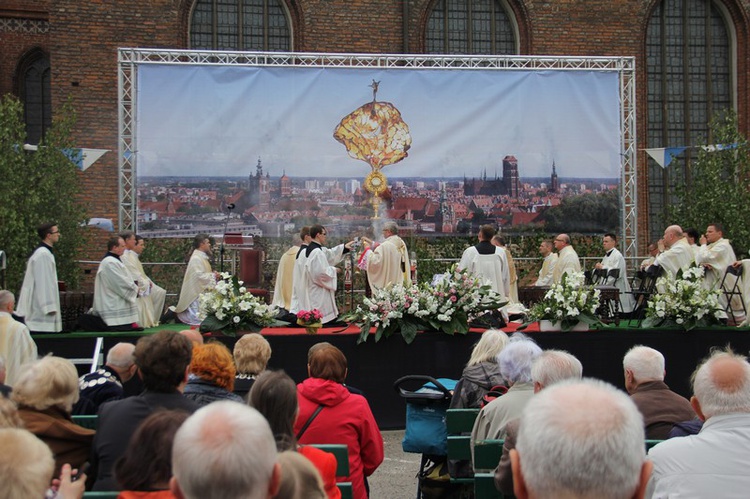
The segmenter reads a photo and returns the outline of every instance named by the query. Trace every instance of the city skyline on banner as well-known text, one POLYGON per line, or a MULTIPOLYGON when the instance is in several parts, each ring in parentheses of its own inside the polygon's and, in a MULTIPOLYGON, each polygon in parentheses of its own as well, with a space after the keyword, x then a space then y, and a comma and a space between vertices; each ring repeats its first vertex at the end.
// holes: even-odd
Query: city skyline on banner
POLYGON ((392 104, 407 127, 410 143, 402 160, 381 169, 389 179, 476 178, 502 176, 504 161, 511 156, 517 163, 520 178, 548 178, 554 163, 561 178, 620 179, 621 155, 618 73, 605 71, 521 71, 262 67, 223 67, 150 65, 139 67, 136 132, 138 180, 155 177, 238 177, 252 175, 259 159, 270 176, 365 179, 372 165, 350 156, 346 147, 332 136, 343 118, 373 100, 373 81, 377 83, 376 102, 392 104))

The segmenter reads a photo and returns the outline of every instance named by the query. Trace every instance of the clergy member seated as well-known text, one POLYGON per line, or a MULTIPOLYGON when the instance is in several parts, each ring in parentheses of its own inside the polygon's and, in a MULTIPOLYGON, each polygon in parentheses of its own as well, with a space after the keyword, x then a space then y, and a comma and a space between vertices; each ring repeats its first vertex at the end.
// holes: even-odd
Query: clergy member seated
MULTIPOLYGON (((728 267, 733 265, 736 261, 735 253, 729 240, 723 238, 723 226, 717 222, 707 225, 706 234, 700 238, 700 244, 695 261, 697 265, 704 266, 704 280, 703 284, 706 289, 718 289, 728 267)), ((739 295, 732 296, 731 307, 733 318, 738 324, 745 320, 745 308, 739 295)), ((725 289, 732 289, 738 278, 733 275, 726 275, 725 289)), ((722 292, 718 297, 721 305, 726 311, 727 305, 727 296, 722 292)))
POLYGON ((616 234, 608 233, 603 238, 603 246, 606 253, 602 261, 595 265, 595 269, 603 269, 609 271, 615 269, 620 271, 616 278, 606 278, 606 284, 614 286, 619 289, 619 295, 622 308, 622 312, 628 313, 633 310, 633 299, 629 282, 627 278, 627 266, 624 258, 620 251, 616 248, 617 242, 616 234))
POLYGON ((491 241, 496 231, 491 225, 482 225, 479 231, 477 244, 468 248, 464 251, 458 266, 459 270, 465 270, 477 276, 491 286, 493 290, 503 296, 508 296, 510 287, 510 280, 507 262, 491 241))
POLYGON ((554 240, 554 245, 558 253, 558 260, 553 272, 553 284, 559 284, 562 280, 562 276, 567 273, 581 272, 580 262, 576 252, 572 247, 570 237, 566 234, 559 234, 554 240))
POLYGON ((666 249, 665 251, 656 256, 653 265, 657 265, 663 268, 666 276, 671 276, 672 280, 676 278, 678 271, 688 269, 694 262, 693 252, 679 225, 673 225, 666 228, 664 232, 663 243, 666 249))
POLYGON ((199 297, 202 292, 215 287, 217 276, 212 270, 210 261, 211 251, 211 242, 208 234, 202 233, 196 235, 193 242, 193 251, 190 257, 183 281, 178 303, 174 310, 181 322, 191 325, 199 325, 202 321, 199 312, 199 297))
POLYGON ((536 281, 534 286, 549 286, 552 284, 553 280, 554 269, 558 260, 558 255, 553 252, 554 245, 552 240, 544 239, 540 245, 539 250, 544 259, 536 281))
POLYGON ((122 261, 121 257, 125 249, 125 244, 122 237, 116 236, 109 239, 107 243, 107 253, 100 263, 96 274, 92 314, 100 317, 104 322, 109 330, 118 331, 140 329, 137 323, 138 319, 138 311, 136 300, 138 293, 138 287, 122 261))

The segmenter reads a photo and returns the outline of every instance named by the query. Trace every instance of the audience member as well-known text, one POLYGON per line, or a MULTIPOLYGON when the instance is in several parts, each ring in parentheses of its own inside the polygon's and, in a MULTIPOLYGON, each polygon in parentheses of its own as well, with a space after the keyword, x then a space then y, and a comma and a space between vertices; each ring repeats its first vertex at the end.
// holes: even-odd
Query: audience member
POLYGON ((16 404, 8 397, 0 395, 0 428, 24 428, 24 424, 19 415, 16 404))
POLYGON ((465 270, 477 276, 490 286, 495 291, 503 296, 508 296, 510 288, 510 276, 507 262, 503 256, 491 242, 492 238, 495 234, 495 229, 490 225, 481 225, 478 235, 479 242, 465 250, 458 265, 458 270, 465 270))
POLYGON ((137 327, 138 311, 136 300, 138 293, 138 287, 122 261, 121 257, 125 249, 125 244, 122 238, 118 236, 109 239, 107 245, 107 253, 100 263, 96 274, 92 313, 99 316, 111 330, 125 330, 137 327))
MULTIPOLYGON (((532 362, 531 377, 534 384, 534 394, 538 393, 543 389, 563 380, 574 379, 580 380, 582 376, 582 366, 579 360, 568 352, 557 350, 545 350, 532 362)), ((520 419, 515 419, 507 423, 502 455, 495 471, 494 479, 496 488, 505 495, 512 496, 514 488, 513 483, 513 475, 511 466, 510 451, 516 447, 517 438, 520 419)))
POLYGON ((178 303, 174 309, 178 319, 183 323, 191 325, 200 325, 201 321, 199 310, 199 297, 202 292, 215 286, 217 276, 212 270, 210 260, 211 252, 211 242, 208 234, 201 233, 195 236, 193 242, 193 251, 188 262, 181 289, 178 303))
POLYGON ((48 445, 53 453, 55 461, 55 476, 59 476, 63 464, 68 463, 75 468, 81 467, 88 458, 95 432, 73 423, 71 419, 72 406, 78 399, 78 375, 75 367, 69 360, 58 357, 47 356, 23 366, 20 375, 14 388, 12 397, 18 406, 18 412, 26 428, 48 445))
POLYGON ((179 330, 179 334, 186 337, 194 345, 200 345, 204 344, 204 339, 202 335, 199 330, 195 329, 185 329, 180 331, 179 330))
POLYGON ((520 333, 515 333, 497 356, 500 373, 510 386, 507 393, 491 402, 480 410, 472 430, 472 448, 475 441, 487 439, 503 439, 505 435, 505 429, 508 422, 519 417, 524 408, 533 395, 534 386, 531 379, 531 367, 533 362, 542 352, 541 348, 530 338, 520 333))
POLYGON ((184 396, 202 406, 218 400, 228 400, 243 403, 242 398, 232 392, 234 385, 236 371, 231 353, 225 345, 219 342, 211 342, 206 344, 194 346, 192 358, 189 369, 190 373, 184 391, 184 396))
POLYGON ((582 271, 578 255, 571 245, 571 238, 566 234, 559 234, 554 240, 554 246, 558 253, 558 260, 553 272, 553 284, 559 284, 562 280, 562 276, 567 273, 574 273, 582 271))
POLYGON ((454 390, 453 397, 450 404, 450 408, 478 408, 482 406, 483 398, 492 387, 507 384, 501 375, 497 360, 497 356, 504 347, 508 341, 508 336, 501 330, 490 329, 483 333, 473 349, 469 360, 454 390))
POLYGON ((61 236, 58 226, 54 223, 44 223, 37 228, 37 233, 41 241, 40 245, 35 249, 28 261, 24 278, 20 293, 17 312, 24 320, 27 327, 33 332, 61 332, 63 326, 62 321, 58 282, 53 246, 58 242, 61 236))
POLYGON ((172 448, 176 432, 188 417, 188 413, 181 411, 160 410, 152 414, 142 422, 131 438, 124 455, 118 460, 115 466, 115 475, 118 487, 121 492, 117 499, 174 499, 169 487, 169 483, 172 476, 172 448))
POLYGON ((280 257, 275 279, 275 281, 272 304, 282 309, 290 310, 292 299, 292 293, 294 278, 294 269, 296 258, 301 246, 300 236, 296 234, 293 237, 293 245, 280 257))
POLYGON ((234 393, 245 399, 253 384, 258 375, 263 372, 266 368, 272 352, 271 347, 267 340, 261 335, 257 333, 251 333, 243 336, 235 343, 233 354, 235 364, 237 372, 236 373, 234 387, 234 393))
POLYGON ((28 431, 20 428, 0 428, 0 442, 2 442, 2 452, 0 452, 0 477, 2 477, 2 484, 0 488, 0 499, 40 499, 44 497, 53 476, 55 465, 51 449, 28 431))
MULTIPOLYGON (((248 403, 262 414, 268 422, 275 437, 278 452, 296 451, 312 463, 322 479, 324 495, 331 499, 337 499, 341 497, 341 493, 336 484, 336 473, 337 465, 336 458, 331 454, 311 446, 301 446, 297 444, 297 440, 293 430, 298 411, 297 390, 295 383, 284 371, 264 371, 258 378, 250 392, 248 403)), ((285 471, 282 464, 282 484, 285 480, 285 471)), ((283 485, 278 496, 283 497, 283 485)))
POLYGON ((612 270, 619 270, 619 275, 614 279, 607 278, 606 284, 614 286, 618 288, 621 307, 622 311, 629 314, 633 309, 634 303, 630 285, 627 276, 627 267, 625 259, 621 253, 617 248, 617 238, 615 234, 611 233, 606 233, 603 238, 603 246, 606 253, 602 261, 595 265, 595 269, 612 270))
POLYGON ((746 497, 750 488, 750 475, 747 471, 750 463, 750 365, 744 356, 738 355, 728 349, 724 351, 714 351, 707 360, 699 365, 693 377, 693 395, 691 403, 698 417, 705 422, 698 434, 667 440, 653 447, 649 452, 654 468, 649 488, 655 498, 681 497, 746 497))
POLYGON ((265 499, 273 497, 279 488, 280 473, 274 439, 268 424, 258 411, 245 405, 227 401, 220 401, 202 408, 185 421, 175 436, 172 454, 173 472, 170 487, 176 497, 182 499, 265 499))
POLYGON ((80 397, 73 409, 73 414, 97 414, 99 408, 103 403, 113 400, 118 400, 124 397, 124 390, 123 385, 133 377, 137 369, 134 358, 135 345, 121 341, 115 345, 108 351, 105 365, 93 372, 79 378, 79 389, 80 397))
POLYGON ((273 497, 276 499, 325 499, 327 496, 319 472, 308 459, 296 452, 292 451, 284 451, 279 453, 278 460, 281 472, 281 477, 278 493, 273 497))
POLYGON ((12 387, 17 378, 20 366, 37 358, 37 347, 31 336, 27 326, 17 321, 12 316, 15 302, 14 295, 9 291, 0 289, 0 355, 5 359, 6 383, 12 387))
POLYGON ((192 413, 199 407, 196 403, 185 398, 182 394, 187 379, 193 344, 185 337, 174 331, 162 330, 152 335, 141 337, 136 344, 134 355, 139 377, 143 381, 144 391, 140 395, 106 403, 99 409, 97 431, 92 448, 91 457, 91 475, 94 479, 93 490, 104 491, 117 489, 113 474, 114 464, 124 453, 132 435, 143 420, 158 409, 181 410, 192 413))
POLYGON ((677 225, 673 225, 666 228, 664 232, 663 242, 667 250, 655 257, 654 264, 663 268, 665 272, 671 275, 672 279, 676 278, 678 271, 685 270, 691 266, 694 261, 693 252, 684 236, 681 228, 677 225))
POLYGON ((343 353, 333 345, 328 344, 312 349, 308 357, 308 378, 298 385, 299 412, 294 428, 300 443, 333 444, 347 444, 349 451, 350 475, 349 479, 352 483, 353 495, 355 499, 367 499, 365 477, 371 475, 383 461, 383 440, 379 429, 366 400, 363 396, 351 393, 343 384, 347 374, 347 360, 343 353))
POLYGON ((386 222, 383 227, 382 232, 385 239, 381 244, 377 245, 372 241, 364 238, 364 260, 366 264, 367 277, 371 290, 383 289, 396 284, 407 286, 411 285, 409 254, 405 243, 398 235, 398 225, 394 222, 386 222))
POLYGON ((126 243, 126 248, 121 258, 123 262, 138 286, 138 297, 136 301, 139 315, 138 324, 145 328, 151 328, 157 326, 164 311, 164 305, 166 297, 166 290, 155 284, 147 275, 140 260, 140 256, 145 248, 145 240, 131 231, 126 231, 120 234, 126 243))
POLYGON ((664 382, 665 374, 665 360, 663 355, 655 349, 639 345, 631 348, 624 356, 623 363, 626 390, 644 418, 646 438, 660 440, 667 439, 674 424, 696 418, 696 416, 688 400, 670 390, 664 382))
POLYGON ((597 498, 626 499, 643 497, 652 465, 645 457, 645 447, 642 417, 633 403, 625 394, 605 382, 587 379, 581 381, 567 380, 541 391, 526 407, 521 418, 517 446, 511 453, 515 495, 520 499, 549 498, 597 498))
POLYGON ((546 239, 540 243, 539 250, 544 259, 536 281, 534 286, 550 286, 553 282, 554 270, 558 260, 558 255, 553 252, 553 241, 546 239))

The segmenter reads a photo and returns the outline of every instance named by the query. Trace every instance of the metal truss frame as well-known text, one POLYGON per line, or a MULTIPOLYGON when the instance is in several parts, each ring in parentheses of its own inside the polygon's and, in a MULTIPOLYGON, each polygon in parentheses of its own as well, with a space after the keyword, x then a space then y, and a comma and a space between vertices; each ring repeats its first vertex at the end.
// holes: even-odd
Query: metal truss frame
POLYGON ((620 75, 621 179, 622 229, 624 256, 629 259, 637 256, 637 182, 635 57, 489 56, 421 55, 391 54, 342 54, 320 53, 214 51, 169 50, 157 49, 122 48, 118 50, 119 210, 119 229, 135 228, 137 223, 137 208, 135 189, 137 166, 136 122, 137 94, 136 83, 138 66, 144 64, 324 67, 409 69, 516 70, 615 71, 620 75))

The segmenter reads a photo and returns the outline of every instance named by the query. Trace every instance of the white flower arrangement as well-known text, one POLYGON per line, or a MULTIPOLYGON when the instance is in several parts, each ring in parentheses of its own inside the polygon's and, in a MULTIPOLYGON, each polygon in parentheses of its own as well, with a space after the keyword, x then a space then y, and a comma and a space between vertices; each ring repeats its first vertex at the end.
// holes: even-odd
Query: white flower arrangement
POLYGON ((401 334, 407 343, 411 343, 419 330, 435 330, 450 334, 466 334, 469 330, 469 320, 489 310, 497 310, 505 304, 504 298, 474 276, 464 271, 457 271, 454 266, 449 272, 440 276, 431 284, 405 286, 398 284, 374 291, 371 298, 364 298, 363 304, 354 311, 344 317, 345 320, 359 324, 361 332, 359 342, 367 341, 371 327, 376 326, 375 341, 379 341, 383 336, 388 337, 397 332, 401 334))
POLYGON ((698 326, 705 326, 719 324, 721 318, 725 317, 723 309, 719 302, 720 291, 716 289, 707 289, 703 287, 704 267, 693 267, 683 271, 679 271, 675 279, 670 273, 657 279, 656 289, 661 290, 653 295, 647 303, 646 318, 642 323, 642 327, 654 327, 676 325, 688 331, 698 326))
POLYGON ((530 310, 528 316, 528 323, 543 320, 554 322, 560 322, 562 331, 568 331, 581 321, 591 326, 597 326, 601 324, 596 312, 600 304, 600 292, 592 286, 585 284, 585 277, 583 272, 563 273, 561 283, 553 284, 545 294, 543 300, 535 304, 530 310))
POLYGON ((199 297, 200 314, 203 318, 201 325, 201 331, 221 331, 225 334, 232 335, 237 331, 257 331, 275 323, 278 310, 276 306, 266 304, 257 297, 248 292, 242 281, 228 273, 220 273, 220 278, 212 289, 203 292, 199 297))

